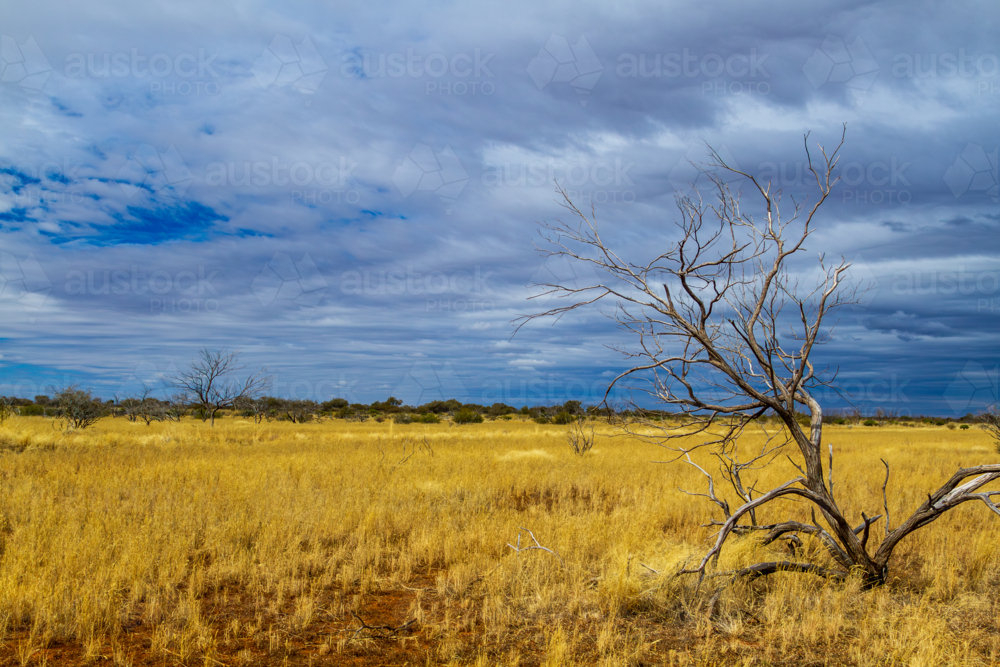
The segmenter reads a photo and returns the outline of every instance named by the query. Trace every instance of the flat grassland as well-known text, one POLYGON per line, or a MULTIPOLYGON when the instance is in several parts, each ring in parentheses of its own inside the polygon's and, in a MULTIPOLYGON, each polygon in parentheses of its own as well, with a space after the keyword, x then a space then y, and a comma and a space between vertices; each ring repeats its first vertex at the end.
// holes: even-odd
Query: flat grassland
MULTIPOLYGON (((669 453, 598 423, 594 450, 575 456, 566 442, 567 427, 498 421, 464 426, 331 421, 296 425, 225 418, 212 429, 199 421, 147 425, 109 418, 84 431, 60 432, 49 419, 12 417, 0 429, 0 665, 234 665, 979 665, 1000 664, 1000 521, 980 505, 967 504, 912 536, 897 550, 888 586, 861 593, 856 583, 832 584, 804 574, 781 574, 727 589, 712 619, 693 578, 673 575, 706 550, 713 530, 699 526, 714 517, 710 503, 677 490, 705 491, 705 478, 689 465, 653 463, 669 453)), ((881 514, 882 457, 892 464, 888 507, 896 524, 959 467, 996 461, 993 445, 981 429, 829 427, 824 436, 836 450, 835 492, 848 517, 881 514)), ((745 537, 723 552, 721 569, 755 562, 769 552, 784 560, 788 549, 745 537)), ((797 474, 783 456, 761 474, 760 488, 768 488, 797 474)), ((782 510, 809 521, 807 507, 789 501, 782 510)), ((742 444, 759 447, 763 434, 750 432, 742 444)), ((785 519, 773 511, 760 521, 785 519)))

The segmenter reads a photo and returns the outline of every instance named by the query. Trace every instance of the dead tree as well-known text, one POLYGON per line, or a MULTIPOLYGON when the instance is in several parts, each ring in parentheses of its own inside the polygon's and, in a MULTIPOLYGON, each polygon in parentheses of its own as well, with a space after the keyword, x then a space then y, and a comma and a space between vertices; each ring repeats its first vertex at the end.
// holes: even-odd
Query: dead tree
POLYGON ((234 407, 241 412, 242 416, 253 419, 255 424, 259 424, 264 420, 268 413, 268 399, 265 397, 249 398, 240 399, 234 402, 234 407))
POLYGON ((154 421, 162 421, 164 417, 164 408, 162 402, 151 396, 152 390, 143 384, 142 391, 122 398, 115 397, 116 408, 129 422, 143 421, 148 427, 154 421))
POLYGON ((167 382, 181 394, 185 402, 199 407, 213 428, 216 415, 220 410, 234 407, 245 399, 255 399, 271 386, 272 377, 266 374, 266 368, 250 373, 242 380, 232 377, 244 370, 245 366, 239 366, 239 352, 215 351, 203 348, 187 370, 167 378, 167 382))
POLYGON ((586 427, 582 418, 578 418, 573 424, 567 434, 567 441, 574 453, 582 456, 592 449, 595 441, 594 427, 590 425, 589 429, 586 427))
MULTIPOLYGON (((718 534, 700 562, 681 571, 703 577, 717 566, 722 549, 733 535, 761 531, 765 544, 784 539, 798 555, 805 539, 817 539, 830 558, 762 562, 726 575, 756 577, 782 571, 804 572, 841 580, 857 572, 866 588, 885 583, 893 551, 905 537, 967 501, 979 501, 998 516, 1000 511, 994 500, 1000 492, 984 489, 1000 478, 1000 463, 960 469, 899 524, 891 528, 886 491, 890 477, 887 463, 881 515, 863 513, 856 528, 841 508, 834 493, 831 446, 828 467, 824 470, 823 410, 815 395, 837 375, 813 365, 813 353, 833 332, 830 316, 838 307, 856 301, 858 287, 845 284, 848 261, 828 262, 819 254, 817 279, 808 283, 793 274, 814 230, 817 214, 837 181, 833 176, 845 135, 831 153, 819 146, 821 158, 813 159, 806 134, 805 149, 810 177, 819 193, 810 201, 782 204, 781 191, 728 164, 710 148, 711 162, 699 168, 712 184, 713 196, 707 203, 698 191, 676 198, 679 215, 675 240, 665 251, 639 263, 624 258, 599 234, 593 206, 587 216, 559 189, 573 222, 542 224, 543 253, 593 267, 598 277, 592 284, 544 284, 544 295, 566 304, 518 319, 518 328, 537 318, 556 317, 591 304, 612 302, 616 306, 610 315, 630 335, 631 345, 619 348, 632 366, 609 383, 604 402, 617 385, 648 394, 655 402, 679 409, 678 419, 663 423, 647 421, 632 432, 641 437, 655 429, 654 441, 674 452, 673 461, 705 447, 716 456, 721 476, 696 465, 709 481, 706 496, 722 513, 718 534), (745 477, 750 470, 774 463, 788 444, 798 451, 793 463, 800 474, 773 488, 759 489, 745 477), (765 507, 769 516, 779 511, 782 499, 801 500, 813 508, 811 524, 792 519, 760 525, 757 517, 765 507), (739 440, 751 424, 763 429, 768 417, 781 423, 768 434, 763 449, 742 455, 739 440), (732 175, 744 177, 753 210, 743 207, 742 194, 727 183, 732 175), (719 495, 719 481, 732 488, 738 498, 735 508, 719 495), (883 519, 882 540, 872 540, 871 525, 883 519)), ((622 425, 629 430, 635 418, 622 425)))

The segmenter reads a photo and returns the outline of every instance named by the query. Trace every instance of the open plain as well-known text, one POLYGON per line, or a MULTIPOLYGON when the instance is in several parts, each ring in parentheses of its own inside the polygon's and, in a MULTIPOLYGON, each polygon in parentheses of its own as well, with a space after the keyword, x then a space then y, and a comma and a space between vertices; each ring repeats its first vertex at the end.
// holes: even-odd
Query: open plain
MULTIPOLYGON (((869 665, 987 665, 1000 663, 1000 520, 971 502, 910 537, 897 551, 889 584, 871 591, 790 572, 729 587, 711 615, 705 603, 715 583, 674 574, 710 547, 712 504, 678 490, 706 491, 703 475, 684 462, 660 463, 670 452, 597 422, 594 450, 578 457, 566 442, 567 427, 513 420, 466 425, 357 422, 261 423, 226 416, 213 429, 198 420, 145 424, 110 418, 82 431, 61 431, 49 418, 13 417, 0 428, 0 664, 5 665, 869 665)), ((888 507, 894 520, 911 511, 958 468, 994 461, 993 443, 984 431, 896 425, 824 428, 838 455, 833 473, 838 501, 849 517, 882 513, 882 457, 892 465, 888 507)), ((787 546, 764 546, 748 535, 722 553, 721 570, 761 560, 763 549, 787 559, 787 546)), ((760 473, 759 488, 770 488, 796 475, 790 460, 781 457, 760 473)), ((740 446, 759 447, 764 434, 750 431, 740 446)))

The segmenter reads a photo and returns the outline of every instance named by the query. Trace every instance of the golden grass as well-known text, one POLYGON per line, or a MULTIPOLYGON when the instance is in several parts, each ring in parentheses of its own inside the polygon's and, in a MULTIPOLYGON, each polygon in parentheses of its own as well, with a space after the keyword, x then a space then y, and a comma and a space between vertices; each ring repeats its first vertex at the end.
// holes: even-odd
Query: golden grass
MULTIPOLYGON (((599 425, 597 445, 584 457, 573 455, 565 439, 566 428, 514 421, 462 426, 331 421, 301 425, 222 419, 213 430, 198 421, 143 425, 107 418, 91 429, 63 434, 42 418, 12 418, 0 430, 0 664, 297 664, 642 665, 984 665, 1000 663, 1000 522, 979 506, 965 506, 913 536, 896 552, 890 585, 868 593, 801 575, 778 575, 727 591, 718 618, 709 619, 692 580, 671 575, 708 548, 710 504, 681 494, 677 487, 703 492, 704 479, 688 465, 652 463, 666 452, 599 425), (511 550, 522 526, 556 553, 511 550)), ((836 427, 825 430, 838 455, 834 472, 838 501, 852 519, 881 512, 881 456, 891 463, 890 510, 897 523, 957 468, 996 460, 989 438, 977 429, 836 427)), ((723 568, 785 552, 745 538, 723 551, 723 568)), ((790 462, 778 460, 761 478, 761 489, 795 476, 790 462)), ((790 502, 760 518, 808 517, 804 506, 790 502)))

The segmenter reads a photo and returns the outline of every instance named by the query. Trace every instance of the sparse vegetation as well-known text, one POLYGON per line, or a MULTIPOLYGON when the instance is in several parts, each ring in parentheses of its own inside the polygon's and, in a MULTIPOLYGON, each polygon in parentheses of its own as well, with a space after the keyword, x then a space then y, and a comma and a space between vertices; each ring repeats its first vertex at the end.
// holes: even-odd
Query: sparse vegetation
MULTIPOLYGON (((229 416, 211 427, 194 418, 150 424, 105 418, 87 430, 55 431, 46 419, 13 416, 0 429, 0 663, 64 665, 95 664, 278 665, 282 664, 679 665, 985 665, 1000 662, 1000 548, 993 525, 969 507, 943 516, 929 529, 912 534, 893 555, 893 572, 883 587, 860 594, 858 581, 836 584, 785 573, 725 589, 712 618, 694 580, 673 576, 702 552, 718 528, 697 526, 701 508, 677 489, 695 487, 704 477, 691 466, 650 465, 661 449, 593 421, 595 447, 582 458, 566 445, 567 426, 538 425, 527 419, 484 423, 457 430, 446 426, 326 420, 301 424, 229 416)), ((882 472, 869 466, 870 457, 885 458, 908 484, 888 499, 890 513, 900 517, 920 505, 943 471, 990 460, 994 441, 985 430, 905 429, 889 425, 878 429, 828 428, 840 448, 836 477, 858 480, 857 492, 840 497, 842 510, 853 517, 881 500, 882 472)), ((789 545, 746 533, 721 555, 727 570, 786 555, 789 545)), ((761 508, 760 523, 791 516, 809 522, 808 507, 761 508)), ((761 486, 780 482, 792 461, 762 471, 761 486)), ((749 428, 742 436, 749 448, 766 443, 764 429, 749 428)), ((707 469, 714 458, 695 452, 693 460, 707 469)), ((719 498, 736 503, 736 493, 719 487, 719 498)))

